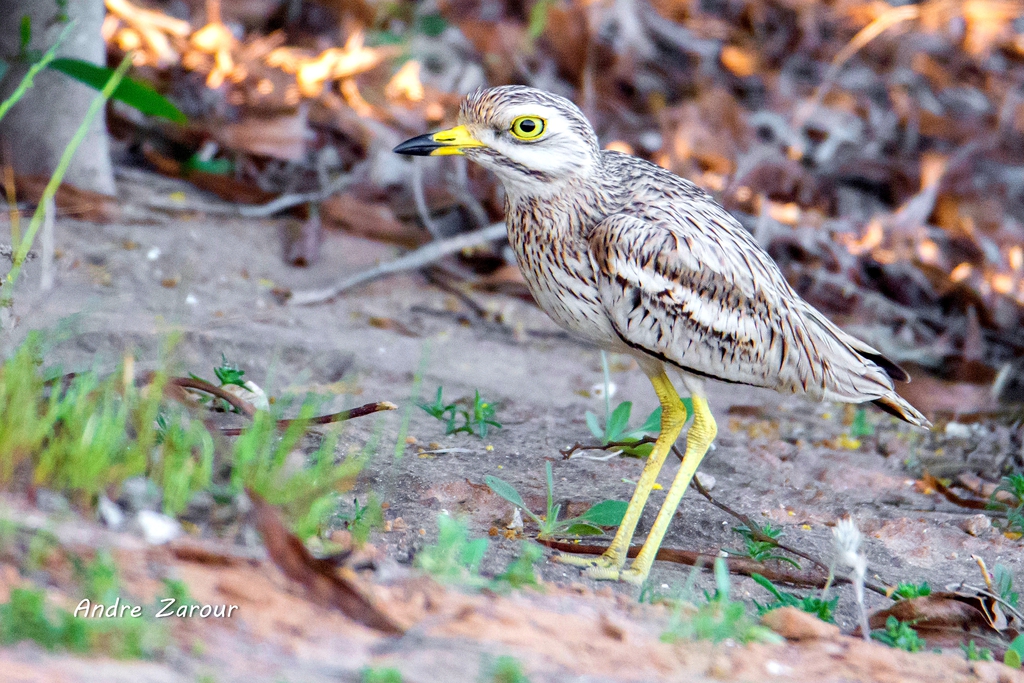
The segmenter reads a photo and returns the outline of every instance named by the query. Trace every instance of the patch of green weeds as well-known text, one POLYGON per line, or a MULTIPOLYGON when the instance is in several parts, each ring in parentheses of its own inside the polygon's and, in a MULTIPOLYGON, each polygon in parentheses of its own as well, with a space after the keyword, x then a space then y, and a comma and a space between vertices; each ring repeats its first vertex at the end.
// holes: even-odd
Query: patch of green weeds
POLYGON ((424 547, 415 557, 415 565, 427 572, 443 583, 479 588, 487 585, 488 579, 479 575, 480 564, 489 546, 488 538, 469 539, 468 524, 445 513, 438 516, 438 539, 435 544, 424 547))
POLYGON ((716 642, 731 640, 741 644, 755 641, 779 643, 784 640, 768 628, 759 624, 749 615, 743 602, 729 599, 731 584, 727 566, 723 558, 716 558, 714 566, 716 589, 714 595, 708 596, 705 604, 697 606, 687 603, 680 603, 675 610, 668 629, 662 636, 662 641, 671 642, 682 639, 693 640, 709 640, 716 642))
MULTIPOLYGON (((160 489, 164 512, 173 516, 183 511, 198 491, 224 489, 230 498, 247 486, 282 508, 294 531, 304 538, 316 532, 334 509, 337 494, 354 479, 366 457, 348 458, 336 464, 334 454, 336 434, 331 431, 310 458, 292 456, 316 407, 308 400, 283 435, 278 435, 275 416, 260 410, 234 444, 234 460, 229 479, 213 481, 214 441, 205 424, 177 403, 163 401, 168 375, 159 371, 144 389, 137 386, 124 366, 103 379, 94 370, 66 378, 49 379, 42 367, 42 340, 33 333, 0 367, 0 489, 37 486, 67 493, 81 507, 91 506, 101 494, 112 495, 130 477, 144 476, 160 489)), ((241 381, 242 371, 226 364, 216 371, 220 381, 241 381)))
POLYGON ((433 403, 419 403, 419 407, 436 419, 445 422, 446 435, 462 433, 474 434, 483 439, 487 437, 489 427, 502 428, 501 424, 495 420, 496 410, 494 404, 486 401, 481 397, 479 390, 475 392, 473 401, 466 408, 458 401, 449 404, 445 403, 442 397, 443 387, 439 387, 433 403), (461 417, 462 424, 456 424, 461 417))
POLYGON ((605 532, 599 527, 617 527, 621 522, 628 505, 626 501, 607 500, 599 502, 579 516, 560 520, 561 504, 554 504, 554 485, 551 463, 546 461, 547 506, 544 516, 538 515, 528 509, 518 491, 509 483, 497 477, 489 475, 485 477, 485 482, 492 491, 517 507, 531 519, 538 527, 538 539, 546 539, 561 535, 599 535, 605 532))
POLYGON ((398 669, 387 667, 365 667, 360 671, 361 679, 361 683, 402 683, 404 678, 398 669))
POLYGON ((876 630, 871 633, 872 638, 891 647, 909 652, 917 652, 923 650, 926 646, 926 641, 919 637, 915 629, 908 622, 902 622, 890 615, 887 619, 884 629, 876 630))
POLYGON ((127 478, 144 474, 158 484, 164 492, 165 509, 173 514, 183 508, 193 492, 208 485, 212 456, 212 440, 200 422, 194 421, 188 426, 164 418, 162 431, 158 422, 165 376, 159 372, 145 393, 126 380, 124 367, 103 380, 93 371, 78 374, 66 384, 46 380, 42 365, 42 343, 39 335, 31 335, 0 367, 0 488, 31 482, 36 486, 69 492, 80 502, 88 505, 101 493, 117 488, 127 478))
POLYGON ((530 679, 525 674, 519 661, 511 656, 504 655, 496 658, 492 661, 485 659, 481 667, 481 682, 486 683, 530 683, 530 679))
POLYGON ((960 645, 962 651, 968 661, 994 661, 993 652, 987 648, 979 648, 973 639, 969 643, 960 645))
POLYGON ((781 591, 762 575, 754 573, 751 578, 766 590, 774 597, 774 601, 763 605, 754 600, 758 613, 762 615, 775 609, 788 606, 797 608, 815 616, 828 623, 834 623, 834 611, 838 603, 838 596, 829 601, 812 595, 804 596, 781 591))
POLYGON ((776 560, 789 563, 799 570, 800 564, 790 557, 776 554, 777 544, 770 541, 760 540, 759 536, 767 537, 773 541, 784 535, 783 530, 773 527, 769 522, 762 527, 756 526, 752 528, 746 525, 731 528, 743 537, 745 544, 745 550, 722 549, 727 553, 735 556, 748 558, 754 561, 763 563, 772 560, 776 560))
POLYGON ((260 410, 254 416, 252 424, 240 435, 235 443, 231 485, 237 493, 247 487, 251 488, 269 503, 278 507, 289 521, 295 534, 303 539, 316 534, 336 507, 338 492, 348 487, 363 465, 364 457, 349 457, 336 464, 334 452, 337 439, 336 432, 329 432, 314 453, 302 462, 295 462, 291 457, 306 431, 306 421, 315 414, 315 406, 307 401, 300 409, 297 419, 292 421, 282 435, 278 436, 275 416, 260 410))
POLYGON ((893 593, 893 599, 912 599, 931 595, 931 589, 927 582, 917 584, 910 582, 900 582, 897 586, 893 593))
POLYGON ((435 544, 424 547, 416 556, 415 565, 443 583, 478 589, 486 588, 501 593, 527 586, 539 586, 533 567, 543 558, 543 550, 535 544, 525 542, 518 557, 510 563, 504 572, 492 579, 479 574, 480 565, 489 547, 489 540, 485 538, 470 539, 466 521, 442 513, 438 518, 438 539, 435 544))
POLYGON ((353 498, 351 508, 342 510, 337 513, 337 518, 351 534, 354 545, 361 546, 368 541, 371 531, 375 529, 381 529, 385 526, 382 506, 375 493, 371 492, 368 496, 365 504, 360 505, 357 498, 353 498))
POLYGON ((1004 656, 1003 663, 1012 668, 1020 669, 1024 660, 1024 634, 1020 634, 1010 644, 1004 656))
POLYGON ((65 610, 48 608, 43 590, 17 588, 11 591, 9 602, 0 605, 0 644, 8 645, 30 639, 48 650, 68 650, 74 652, 97 652, 120 658, 139 658, 145 656, 150 648, 147 630, 151 627, 146 620, 130 618, 80 618, 65 610))

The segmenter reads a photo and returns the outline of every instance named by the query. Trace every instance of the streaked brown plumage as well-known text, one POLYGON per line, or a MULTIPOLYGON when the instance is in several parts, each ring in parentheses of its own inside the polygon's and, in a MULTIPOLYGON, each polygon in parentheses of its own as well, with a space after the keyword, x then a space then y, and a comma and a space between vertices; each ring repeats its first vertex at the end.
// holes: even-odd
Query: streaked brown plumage
POLYGON ((494 171, 505 185, 508 236, 530 289, 541 308, 566 329, 606 349, 633 355, 652 381, 664 407, 662 436, 648 465, 657 473, 656 455, 662 459, 681 428, 671 384, 664 375, 665 368, 677 370, 691 394, 700 399, 678 483, 683 489, 670 495, 633 569, 620 572, 632 528, 647 496, 643 478, 612 548, 589 572, 598 578, 623 578, 633 581, 645 578, 673 509, 717 429, 703 399, 703 379, 710 378, 843 402, 872 402, 913 425, 928 426, 928 420, 895 392, 893 380, 908 380, 908 375, 874 349, 836 327, 794 291, 770 257, 726 210, 697 186, 645 160, 599 148, 593 129, 575 106, 563 98, 531 88, 508 86, 478 92, 463 102, 458 128, 405 142, 395 151, 422 154, 461 153, 494 171))

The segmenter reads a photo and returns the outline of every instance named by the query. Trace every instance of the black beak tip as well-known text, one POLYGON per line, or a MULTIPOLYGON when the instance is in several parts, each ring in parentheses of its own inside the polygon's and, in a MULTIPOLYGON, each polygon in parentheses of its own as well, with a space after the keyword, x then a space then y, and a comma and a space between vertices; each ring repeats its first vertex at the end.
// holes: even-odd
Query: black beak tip
POLYGON ((393 149, 393 152, 404 155, 421 156, 427 156, 437 149, 441 146, 433 140, 431 135, 427 134, 412 138, 401 143, 393 149))

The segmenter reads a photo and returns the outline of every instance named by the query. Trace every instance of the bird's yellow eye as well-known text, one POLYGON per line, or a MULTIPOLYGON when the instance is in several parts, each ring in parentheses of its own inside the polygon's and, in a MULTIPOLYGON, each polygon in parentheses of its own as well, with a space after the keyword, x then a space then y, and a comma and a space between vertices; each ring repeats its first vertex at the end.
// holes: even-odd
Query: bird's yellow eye
POLYGON ((546 123, 544 119, 536 116, 522 116, 515 119, 511 125, 510 132, 517 138, 523 140, 533 140, 539 138, 544 132, 546 127, 546 123))

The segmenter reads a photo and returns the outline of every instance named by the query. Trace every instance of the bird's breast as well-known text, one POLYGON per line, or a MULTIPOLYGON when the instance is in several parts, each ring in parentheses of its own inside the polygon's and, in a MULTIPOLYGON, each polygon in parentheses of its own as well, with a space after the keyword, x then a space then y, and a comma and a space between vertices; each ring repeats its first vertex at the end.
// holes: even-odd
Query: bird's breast
POLYGON ((601 303, 595 277, 586 242, 572 224, 572 220, 553 211, 511 210, 507 215, 508 237, 530 292, 542 310, 564 329, 597 345, 608 348, 617 348, 621 344, 612 327, 605 309, 601 303))

